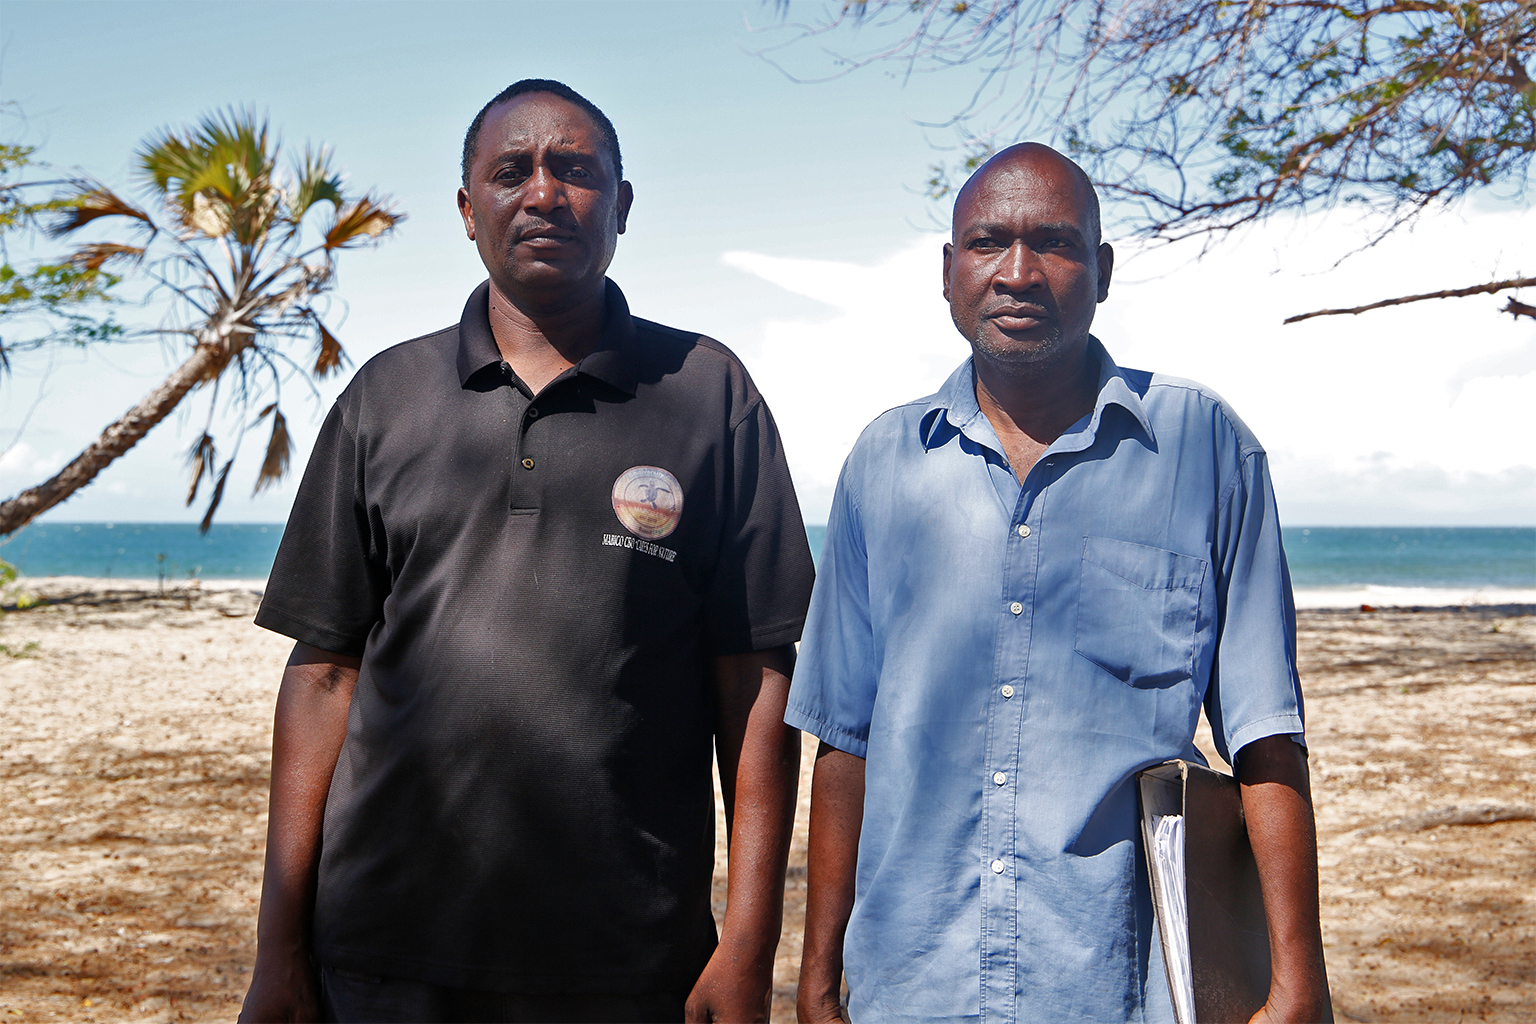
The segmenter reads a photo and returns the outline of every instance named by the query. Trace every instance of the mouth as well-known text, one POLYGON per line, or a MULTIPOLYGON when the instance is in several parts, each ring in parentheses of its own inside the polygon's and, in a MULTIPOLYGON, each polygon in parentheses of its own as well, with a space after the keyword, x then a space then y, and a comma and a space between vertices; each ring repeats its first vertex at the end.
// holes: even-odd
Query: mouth
POLYGON ((524 245, 537 249, 552 249, 571 244, 577 240, 575 234, 552 227, 531 227, 518 233, 517 244, 524 245))
POLYGON ((1043 307, 1031 304, 1011 304, 995 308, 986 314, 985 318, 992 321, 999 330, 1006 332, 1026 331, 1038 327, 1052 319, 1049 311, 1043 307))

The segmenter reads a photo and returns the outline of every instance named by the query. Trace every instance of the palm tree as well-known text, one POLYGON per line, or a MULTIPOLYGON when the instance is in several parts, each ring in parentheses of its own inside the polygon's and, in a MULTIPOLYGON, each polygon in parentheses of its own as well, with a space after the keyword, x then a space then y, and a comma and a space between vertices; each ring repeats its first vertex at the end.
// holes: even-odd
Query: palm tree
MULTIPOLYGON (((129 239, 82 245, 70 259, 77 268, 94 272, 110 266, 138 267, 173 296, 172 323, 161 331, 184 337, 191 348, 184 362, 55 476, 0 503, 0 536, 14 531, 80 489, 166 417, 193 389, 208 388, 210 425, 223 386, 228 400, 251 425, 271 418, 265 456, 256 481, 256 492, 282 478, 290 461, 291 441, 279 403, 282 381, 298 370, 319 379, 340 371, 347 360, 339 342, 322 321, 315 301, 334 286, 338 252, 378 241, 404 218, 373 193, 348 199, 327 150, 307 149, 285 174, 278 171, 280 144, 254 112, 229 110, 181 130, 167 129, 149 139, 138 154, 138 169, 156 212, 134 205, 98 182, 78 185, 50 233, 59 238, 108 217, 126 225, 129 239), (314 346, 301 365, 288 350, 306 341, 314 346), (325 203, 331 207, 323 223, 310 214, 325 203)), ((222 497, 234 453, 219 468, 214 440, 206 425, 191 450, 190 506, 205 479, 213 487, 202 528, 206 531, 222 497)))

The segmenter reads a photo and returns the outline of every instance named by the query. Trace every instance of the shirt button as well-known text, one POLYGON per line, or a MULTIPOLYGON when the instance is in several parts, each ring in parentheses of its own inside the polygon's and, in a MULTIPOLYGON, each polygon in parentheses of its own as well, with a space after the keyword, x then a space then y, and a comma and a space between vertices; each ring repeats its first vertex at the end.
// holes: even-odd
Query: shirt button
POLYGON ((526 415, 530 418, 536 418, 539 414, 539 410, 535 407, 530 407, 527 411, 526 415))
POLYGON ((1006 699, 1010 699, 1014 696, 1015 688, 1010 684, 1006 684, 1001 687, 1001 694, 1006 699))
POLYGON ((1016 616, 1021 614, 1023 610, 1023 606, 1020 602, 1014 601, 1009 605, 1009 609, 1012 614, 1016 616))
POLYGON ((533 458, 523 458, 521 465, 527 470, 532 470, 535 466, 535 462, 533 458))
POLYGON ((999 859, 992 860, 990 867, 994 874, 1000 874, 1004 871, 1005 865, 1003 861, 999 859))
POLYGON ((992 776, 994 783, 1000 786, 1005 784, 1007 780, 1006 773, 999 771, 992 776))
POLYGON ((1017 533, 1022 538, 1028 538, 1031 534, 1031 528, 1026 524, 1020 524, 1017 528, 1017 533))

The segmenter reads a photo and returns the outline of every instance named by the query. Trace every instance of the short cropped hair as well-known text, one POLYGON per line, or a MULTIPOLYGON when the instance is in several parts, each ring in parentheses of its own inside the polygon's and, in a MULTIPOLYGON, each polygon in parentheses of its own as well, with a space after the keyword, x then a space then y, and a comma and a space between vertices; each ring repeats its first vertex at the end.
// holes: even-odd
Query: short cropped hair
POLYGON ((617 133, 608 117, 593 103, 563 83, 546 79, 524 79, 505 88, 482 107, 473 120, 465 134, 461 162, 462 183, 469 186, 471 168, 478 149, 478 142, 486 116, 493 107, 521 95, 532 93, 547 93, 565 100, 579 107, 592 118, 612 159, 617 177, 622 181, 623 175, 622 159, 617 133))

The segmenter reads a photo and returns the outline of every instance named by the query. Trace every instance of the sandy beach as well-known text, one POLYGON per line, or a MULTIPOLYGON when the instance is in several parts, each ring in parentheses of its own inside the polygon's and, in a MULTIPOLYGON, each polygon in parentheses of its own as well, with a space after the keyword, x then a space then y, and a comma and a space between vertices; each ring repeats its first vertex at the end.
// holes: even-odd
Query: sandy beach
MULTIPOLYGON (((177 586, 50 577, 26 584, 44 603, 0 618, 0 1019, 32 1021, 231 1020, 249 978, 264 834, 272 703, 289 642, 250 624, 259 594, 254 584, 177 586)), ((1536 655, 1536 606, 1512 604, 1417 610, 1305 609, 1299 614, 1301 664, 1307 697, 1319 832, 1325 941, 1337 1015, 1341 1021, 1519 1021, 1536 1019, 1536 655)), ((810 778, 804 775, 776 981, 774 1020, 791 1020, 804 889, 804 831, 810 778)), ((725 894, 717 866, 717 912, 725 894)))

